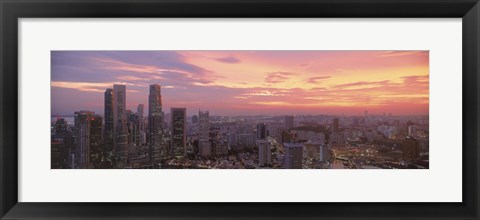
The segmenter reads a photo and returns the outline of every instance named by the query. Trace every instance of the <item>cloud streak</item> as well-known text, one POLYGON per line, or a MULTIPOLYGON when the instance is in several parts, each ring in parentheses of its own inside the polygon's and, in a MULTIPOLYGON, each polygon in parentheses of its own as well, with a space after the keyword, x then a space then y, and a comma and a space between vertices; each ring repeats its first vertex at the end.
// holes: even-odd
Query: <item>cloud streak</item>
POLYGON ((287 113, 328 114, 361 114, 367 109, 371 112, 391 112, 395 114, 428 114, 429 98, 429 69, 428 51, 53 51, 51 55, 52 61, 51 83, 52 89, 52 112, 66 114, 85 108, 102 113, 103 93, 106 88, 112 88, 113 84, 127 84, 127 99, 128 109, 135 109, 138 104, 148 105, 148 85, 153 84, 161 84, 164 105, 167 110, 171 107, 187 107, 191 112, 198 108, 209 110, 216 114, 283 114, 287 113))

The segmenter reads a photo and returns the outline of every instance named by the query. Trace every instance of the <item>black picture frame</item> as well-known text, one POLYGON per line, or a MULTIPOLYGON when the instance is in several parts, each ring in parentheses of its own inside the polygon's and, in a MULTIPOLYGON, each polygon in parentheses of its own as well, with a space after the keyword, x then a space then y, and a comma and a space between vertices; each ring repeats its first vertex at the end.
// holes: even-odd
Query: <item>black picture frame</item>
POLYGON ((0 93, 0 213, 1 219, 101 219, 105 218, 142 219, 193 219, 385 219, 479 219, 479 213, 479 118, 479 100, 480 6, 477 0, 255 0, 122 0, 114 1, 102 0, 98 1, 86 0, 0 0, 1 29, 0 50, 1 54, 0 93), (463 171, 463 202, 459 203, 26 203, 18 202, 18 71, 18 18, 50 18, 65 17, 71 18, 168 17, 209 17, 214 18, 241 17, 278 18, 309 17, 388 18, 396 17, 419 18, 436 18, 453 17, 462 18, 463 70, 462 76, 463 128, 463 171))

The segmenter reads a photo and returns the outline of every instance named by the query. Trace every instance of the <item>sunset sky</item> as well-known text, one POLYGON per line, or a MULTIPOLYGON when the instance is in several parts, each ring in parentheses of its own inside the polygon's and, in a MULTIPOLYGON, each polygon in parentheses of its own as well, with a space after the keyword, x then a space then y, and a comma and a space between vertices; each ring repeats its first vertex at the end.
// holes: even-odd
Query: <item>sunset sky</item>
POLYGON ((171 107, 186 107, 189 115, 196 113, 199 109, 209 110, 211 115, 236 115, 329 114, 361 115, 366 110, 372 114, 391 113, 395 115, 428 115, 429 101, 429 51, 51 51, 51 64, 52 115, 72 115, 75 110, 90 110, 103 115, 104 91, 116 84, 125 84, 127 88, 127 109, 136 111, 136 106, 143 103, 148 110, 148 85, 153 84, 160 84, 162 88, 163 110, 168 114, 171 107))

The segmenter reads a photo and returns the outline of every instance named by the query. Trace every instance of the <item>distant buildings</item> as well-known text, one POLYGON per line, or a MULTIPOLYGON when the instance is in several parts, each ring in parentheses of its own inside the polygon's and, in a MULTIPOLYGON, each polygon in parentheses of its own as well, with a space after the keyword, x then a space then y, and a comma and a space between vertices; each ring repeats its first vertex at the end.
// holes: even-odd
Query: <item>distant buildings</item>
POLYGON ((403 159, 406 160, 411 161, 417 159, 419 156, 419 144, 417 140, 411 137, 407 136, 403 141, 402 143, 403 159))
POLYGON ((197 115, 193 115, 192 118, 192 123, 195 124, 198 122, 198 116, 197 115))
POLYGON ((284 121, 285 125, 285 129, 288 130, 294 128, 294 116, 292 115, 287 115, 286 117, 285 115, 284 121))
POLYGON ((250 148, 254 147, 255 143, 255 139, 253 134, 248 134, 248 133, 246 134, 238 134, 237 136, 237 140, 238 144, 237 144, 239 148, 250 148))
POLYGON ((209 111, 201 111, 191 117, 192 124, 187 123, 187 108, 173 108, 165 115, 162 109, 161 85, 154 84, 149 86, 148 105, 148 117, 144 116, 144 104, 139 104, 134 111, 126 109, 126 85, 115 85, 104 92, 104 119, 91 111, 76 111, 71 126, 72 116, 66 116, 69 122, 59 116, 51 124, 51 169, 78 168, 238 168, 279 168, 294 169, 311 168, 315 169, 342 168, 369 168, 373 167, 386 168, 428 168, 428 117, 416 116, 369 115, 368 117, 356 116, 336 116, 332 119, 331 115, 295 115, 297 127, 294 126, 294 116, 211 116, 209 111), (343 123, 340 129, 340 119, 343 123))
POLYGON ((302 169, 303 153, 303 144, 299 143, 285 143, 284 146, 285 150, 284 157, 284 168, 287 169, 302 169))
POLYGON ((172 147, 171 153, 173 157, 187 156, 186 155, 186 108, 171 108, 171 114, 172 132, 171 149, 172 147))
POLYGON ((324 133, 307 130, 291 130, 291 132, 293 135, 296 141, 303 141, 301 142, 307 141, 323 143, 325 143, 325 137, 324 133))
POLYGON ((333 121, 332 128, 332 132, 338 132, 339 130, 339 120, 338 118, 334 118, 333 121))
POLYGON ((322 144, 317 142, 308 142, 304 143, 304 148, 305 154, 304 152, 305 157, 319 157, 320 155, 320 149, 322 146, 322 144))

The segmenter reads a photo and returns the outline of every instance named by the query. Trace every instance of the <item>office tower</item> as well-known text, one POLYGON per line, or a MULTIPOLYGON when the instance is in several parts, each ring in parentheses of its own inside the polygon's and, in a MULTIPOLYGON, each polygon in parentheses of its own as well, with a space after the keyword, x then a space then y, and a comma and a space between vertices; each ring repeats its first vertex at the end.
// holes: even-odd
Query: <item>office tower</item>
POLYGON ((290 129, 294 128, 294 116, 292 115, 286 115, 284 121, 285 119, 285 129, 289 130, 290 129))
POLYGON ((137 113, 138 117, 143 119, 144 115, 143 116, 144 112, 144 106, 143 104, 139 104, 137 107, 137 113))
POLYGON ((415 137, 416 135, 417 130, 417 126, 413 125, 409 125, 411 126, 408 126, 408 136, 415 137))
POLYGON ((94 113, 89 111, 80 111, 74 113, 74 121, 76 137, 75 163, 75 167, 78 168, 85 169, 89 167, 90 163, 90 137, 91 133, 90 130, 91 118, 94 113))
POLYGON ((54 130, 55 134, 62 134, 66 132, 67 132, 67 121, 63 118, 57 118, 54 124, 54 130))
POLYGON ((198 116, 197 115, 193 115, 192 118, 192 123, 195 124, 198 122, 198 116))
POLYGON ((258 123, 257 126, 256 136, 257 140, 262 140, 266 139, 266 138, 268 135, 267 127, 265 122, 261 122, 263 123, 258 123))
POLYGON ((105 152, 107 152, 107 154, 112 154, 114 149, 113 144, 114 146, 113 135, 114 120, 113 117, 113 89, 109 88, 105 90, 104 97, 104 117, 105 123, 104 130, 104 140, 105 152))
POLYGON ((328 161, 330 159, 331 153, 330 155, 330 150, 328 146, 324 144, 322 144, 320 145, 319 154, 320 152, 319 159, 321 161, 328 161))
POLYGON ((114 150, 116 158, 117 167, 122 168, 126 165, 128 157, 128 133, 127 126, 126 103, 126 85, 114 85, 113 92, 113 115, 114 123, 113 130, 114 150))
POLYGON ((65 164, 64 166, 64 161, 62 156, 62 152, 63 144, 61 140, 54 139, 52 136, 51 143, 51 169, 60 169, 67 168, 65 164))
POLYGON ((126 110, 127 122, 127 132, 128 134, 127 138, 127 142, 129 145, 129 147, 134 144, 135 140, 135 133, 136 117, 134 113, 130 110, 126 110))
POLYGON ((419 144, 417 140, 412 137, 407 136, 403 141, 402 143, 403 159, 406 160, 411 161, 417 159, 419 156, 419 144))
POLYGON ((170 152, 173 157, 185 156, 186 154, 186 108, 171 108, 171 115, 172 133, 171 148, 170 152))
POLYGON ((199 133, 198 137, 199 143, 199 154, 202 156, 210 156, 212 151, 211 146, 212 146, 210 140, 209 136, 210 130, 210 124, 209 113, 208 111, 202 112, 204 111, 199 111, 199 126, 198 124, 199 133))
POLYGON ((150 85, 148 108, 149 108, 148 117, 148 128, 147 139, 148 141, 150 161, 157 162, 168 155, 168 152, 166 146, 162 144, 163 130, 163 124, 164 122, 162 109, 161 88, 159 84, 150 85))
POLYGON ((284 144, 285 150, 284 157, 284 168, 287 169, 302 169, 303 151, 303 144, 299 143, 286 143, 284 144))
POLYGON ((332 132, 338 132, 339 130, 339 119, 337 118, 335 118, 333 119, 332 132))
POLYGON ((138 126, 139 137, 139 142, 140 144, 144 144, 146 140, 145 126, 144 115, 144 106, 143 104, 139 104, 137 108, 138 126))
POLYGON ((271 145, 269 141, 265 140, 258 140, 257 143, 259 151, 259 166, 262 167, 268 166, 272 164, 271 159, 272 155, 271 150, 271 145))
POLYGON ((94 166, 96 168, 100 168, 100 164, 105 150, 103 147, 104 146, 102 138, 103 122, 102 123, 103 118, 101 116, 97 115, 92 115, 89 120, 90 120, 90 166, 94 166))

